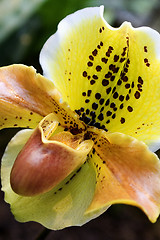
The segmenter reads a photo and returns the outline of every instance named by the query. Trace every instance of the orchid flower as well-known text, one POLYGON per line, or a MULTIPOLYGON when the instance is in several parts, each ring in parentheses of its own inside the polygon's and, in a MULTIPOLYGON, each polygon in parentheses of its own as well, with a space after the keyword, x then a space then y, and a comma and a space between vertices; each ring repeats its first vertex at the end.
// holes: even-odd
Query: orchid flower
POLYGON ((49 38, 44 45, 40 54, 40 62, 44 72, 44 76, 37 74, 34 68, 18 64, 0 68, 0 128, 17 127, 27 128, 18 132, 9 143, 2 159, 2 189, 5 193, 5 201, 11 205, 11 209, 16 219, 21 222, 36 221, 51 229, 60 229, 70 226, 83 224, 103 213, 110 205, 119 203, 128 204, 139 207, 148 217, 154 223, 160 214, 160 165, 158 157, 153 153, 160 147, 160 34, 148 27, 133 28, 130 23, 125 22, 117 29, 111 27, 103 18, 103 6, 80 10, 68 16, 59 23, 57 32, 49 38))

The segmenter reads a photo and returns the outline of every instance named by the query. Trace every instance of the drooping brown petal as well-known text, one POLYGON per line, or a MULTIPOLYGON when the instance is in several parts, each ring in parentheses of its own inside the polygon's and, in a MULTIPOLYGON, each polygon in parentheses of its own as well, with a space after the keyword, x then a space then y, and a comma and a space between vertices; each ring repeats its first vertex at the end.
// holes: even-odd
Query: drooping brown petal
POLYGON ((97 138, 94 146, 95 152, 92 157, 92 163, 94 166, 97 173, 97 181, 95 195, 87 213, 91 212, 108 205, 108 206, 115 203, 122 203, 134 205, 140 207, 147 215, 152 222, 155 222, 159 214, 160 210, 160 164, 158 159, 156 155, 148 150, 147 146, 144 143, 140 142, 133 138, 119 133, 113 133, 107 134, 103 133, 97 138))
POLYGON ((54 86, 52 82, 45 78, 41 75, 36 73, 35 69, 32 67, 28 67, 24 65, 17 65, 19 64, 0 68, 0 104, 1 108, 0 115, 0 128, 13 127, 29 127, 33 128, 36 127, 40 120, 45 116, 52 112, 58 115, 59 121, 63 126, 74 129, 78 128, 78 124, 81 124, 81 128, 84 128, 84 124, 79 123, 77 118, 64 103, 62 105, 60 102, 60 95, 54 86))
POLYGON ((63 133, 60 133, 51 140, 47 140, 57 128, 58 124, 57 120, 54 114, 50 114, 40 122, 39 126, 37 127, 24 147, 17 157, 14 164, 12 169, 11 174, 10 180, 12 188, 17 194, 25 196, 32 196, 49 191, 51 189, 61 182, 64 179, 73 171, 78 167, 82 165, 86 159, 87 155, 93 146, 93 142, 90 140, 88 140, 81 142, 81 137, 79 137, 79 143, 75 144, 78 138, 73 136, 71 133, 68 133, 66 138, 66 132, 64 132, 64 140, 63 137, 63 133), (66 140, 69 144, 65 144, 66 140))

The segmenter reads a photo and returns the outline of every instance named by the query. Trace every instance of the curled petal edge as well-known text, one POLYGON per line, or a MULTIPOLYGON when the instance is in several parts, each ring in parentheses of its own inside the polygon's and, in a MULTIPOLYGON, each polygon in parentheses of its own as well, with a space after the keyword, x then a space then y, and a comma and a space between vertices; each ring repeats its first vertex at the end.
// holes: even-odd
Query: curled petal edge
POLYGON ((95 193, 94 197, 90 206, 85 213, 88 214, 100 208, 114 204, 120 203, 132 205, 139 207, 148 217, 151 222, 155 222, 159 216, 160 210, 160 165, 158 157, 154 153, 150 152, 148 148, 144 143, 139 141, 132 137, 119 133, 106 133, 99 135, 99 139, 96 139, 97 143, 98 144, 94 144, 95 153, 92 157, 92 163, 97 173, 97 181, 95 193))
MULTIPOLYGON (((67 145, 62 141, 63 137, 63 133, 59 134, 55 141, 53 135, 53 141, 48 138, 57 130, 58 126, 58 122, 56 117, 52 112, 42 120, 29 139, 21 151, 18 155, 15 161, 11 172, 10 179, 11 185, 13 190, 18 194, 24 196, 32 196, 46 192, 50 190, 58 184, 63 180, 73 171, 84 163, 88 154, 92 148, 93 144, 93 140, 86 140, 81 142, 81 136, 78 140, 77 146, 73 148, 71 144, 67 145), (57 139, 60 138, 60 141, 57 139)), ((64 131, 64 138, 71 143, 75 141, 77 142, 77 135, 76 137, 69 132, 66 139, 66 134, 64 131)))

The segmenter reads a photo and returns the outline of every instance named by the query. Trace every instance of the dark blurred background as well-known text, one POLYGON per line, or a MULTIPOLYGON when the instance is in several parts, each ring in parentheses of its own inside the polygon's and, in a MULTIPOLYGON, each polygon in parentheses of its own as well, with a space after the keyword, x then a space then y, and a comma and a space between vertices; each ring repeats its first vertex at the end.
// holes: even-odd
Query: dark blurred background
MULTIPOLYGON (((39 54, 43 45, 49 36, 55 32, 59 21, 69 14, 84 7, 105 5, 105 11, 104 17, 113 27, 118 27, 126 20, 131 22, 134 27, 145 25, 149 26, 160 32, 160 0, 57 0, 0 0, 0 66, 16 63, 21 63, 34 66, 38 72, 42 72, 39 63, 39 54)), ((81 227, 73 227, 58 231, 44 232, 44 235, 48 233, 45 240, 82 240, 156 240, 160 239, 160 219, 154 224, 150 223, 147 218, 140 210, 130 206, 121 205, 111 206, 109 210, 98 218, 81 227)), ((40 224, 32 222, 23 224, 15 221, 9 209, 9 205, 4 202, 2 191, 0 194, 0 240, 27 240, 42 239, 41 233, 44 229, 40 224)), ((17 129, 0 130, 0 157, 1 157, 8 142, 17 131, 17 129)))

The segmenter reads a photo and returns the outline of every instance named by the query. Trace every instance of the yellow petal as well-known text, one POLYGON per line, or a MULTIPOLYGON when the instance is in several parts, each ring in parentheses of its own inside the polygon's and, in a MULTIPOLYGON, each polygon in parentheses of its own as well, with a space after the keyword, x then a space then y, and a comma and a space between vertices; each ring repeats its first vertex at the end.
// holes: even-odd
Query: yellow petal
POLYGON ((40 122, 39 127, 37 127, 21 151, 18 155, 14 163, 11 173, 11 184, 12 188, 17 194, 25 196, 32 196, 46 192, 53 188, 61 182, 72 172, 79 167, 86 161, 87 155, 90 151, 93 145, 93 141, 89 140, 83 141, 83 137, 79 136, 75 136, 70 133, 66 135, 65 131, 56 135, 51 139, 48 138, 54 133, 58 125, 58 122, 54 114, 50 114, 40 122))
POLYGON ((148 150, 147 146, 142 142, 140 142, 135 139, 125 135, 117 133, 109 134, 103 134, 97 138, 94 146, 95 152, 92 157, 92 163, 97 173, 97 183, 94 197, 92 202, 86 213, 87 214, 101 208, 102 207, 117 203, 121 203, 134 205, 142 209, 146 214, 151 221, 155 222, 160 212, 160 164, 158 159, 156 155, 148 150))
POLYGON ((84 216, 85 211, 91 203, 94 194, 95 186, 95 172, 92 166, 86 161, 83 166, 77 169, 72 173, 61 183, 50 191, 33 197, 21 196, 15 193, 12 189, 10 183, 10 175, 12 167, 17 156, 33 132, 33 130, 27 129, 18 132, 10 142, 8 146, 2 159, 2 166, 1 170, 2 184, 2 189, 5 194, 5 201, 10 204, 11 210, 15 217, 17 221, 24 222, 31 221, 35 221, 40 223, 46 227, 54 230, 59 229, 70 226, 81 225, 85 223, 100 214, 106 209, 100 209, 94 214, 88 216, 84 216))
POLYGON ((28 67, 24 65, 13 65, 9 66, 0 68, 0 104, 1 108, 0 115, 0 128, 13 127, 29 127, 34 128, 41 119, 49 113, 53 112, 58 115, 59 121, 62 125, 74 130, 72 131, 76 131, 75 129, 85 128, 83 124, 79 123, 76 114, 73 114, 67 105, 63 103, 62 105, 60 102, 60 95, 54 86, 52 82, 45 78, 41 75, 36 73, 35 69, 32 67, 28 67))
POLYGON ((53 80, 56 86, 61 93, 63 100, 68 102, 72 110, 77 111, 83 121, 92 125, 103 128, 113 132, 121 132, 134 137, 150 145, 152 150, 156 150, 160 144, 159 138, 160 132, 160 68, 160 58, 159 54, 160 48, 160 35, 155 31, 147 27, 133 28, 130 23, 126 22, 116 29, 109 26, 103 17, 103 6, 99 8, 86 8, 68 16, 59 23, 57 32, 45 43, 40 56, 40 60, 45 74, 48 78, 53 80), (158 145, 154 144, 158 141, 158 145))

